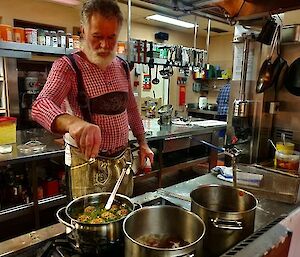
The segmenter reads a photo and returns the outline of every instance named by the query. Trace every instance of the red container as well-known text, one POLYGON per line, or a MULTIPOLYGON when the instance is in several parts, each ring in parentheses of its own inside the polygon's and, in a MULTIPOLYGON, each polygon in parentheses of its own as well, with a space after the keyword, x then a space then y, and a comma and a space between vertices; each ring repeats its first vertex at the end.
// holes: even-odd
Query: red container
POLYGON ((49 197, 54 196, 59 194, 59 184, 58 180, 53 180, 49 181, 45 181, 43 186, 44 192, 44 197, 49 197))

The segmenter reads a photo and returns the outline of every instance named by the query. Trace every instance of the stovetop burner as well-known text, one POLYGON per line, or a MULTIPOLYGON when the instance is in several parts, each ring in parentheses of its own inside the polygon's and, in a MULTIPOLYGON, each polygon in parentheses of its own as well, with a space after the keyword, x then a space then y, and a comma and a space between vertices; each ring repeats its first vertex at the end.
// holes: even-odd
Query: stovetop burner
POLYGON ((116 257, 114 256, 123 257, 124 255, 124 242, 119 241, 113 242, 108 242, 105 244, 98 245, 100 246, 96 248, 91 245, 82 245, 79 247, 77 247, 75 242, 72 241, 72 236, 64 235, 64 238, 60 238, 47 242, 37 253, 36 257, 116 257))

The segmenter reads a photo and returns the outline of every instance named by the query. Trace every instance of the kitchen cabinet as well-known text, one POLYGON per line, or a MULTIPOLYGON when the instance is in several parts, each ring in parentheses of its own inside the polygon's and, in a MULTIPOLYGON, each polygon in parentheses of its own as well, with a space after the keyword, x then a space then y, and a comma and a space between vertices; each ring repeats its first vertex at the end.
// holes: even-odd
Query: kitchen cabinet
POLYGON ((39 228, 40 226, 49 222, 46 217, 45 210, 51 208, 55 209, 59 206, 65 204, 67 200, 65 193, 60 193, 47 197, 52 194, 49 190, 53 190, 53 185, 50 184, 49 175, 60 171, 57 169, 64 169, 64 166, 59 163, 63 163, 64 151, 64 146, 55 142, 55 136, 43 129, 30 129, 32 130, 17 131, 17 143, 12 145, 13 149, 11 153, 7 154, 0 154, 0 172, 1 178, 7 178, 0 181, 5 185, 1 185, 1 202, 4 206, 0 211, 0 227, 7 228, 6 233, 14 233, 18 231, 35 228, 39 228), (18 146, 32 140, 37 140, 46 145, 44 151, 30 152, 21 152, 18 148, 18 146), (25 188, 29 197, 24 201, 19 201, 22 196, 25 188), (50 163, 50 160, 56 161, 56 167, 50 163), (48 190, 41 194, 41 189, 48 190), (9 228, 15 226, 14 230, 9 228), (3 197, 6 202, 2 201, 3 197))

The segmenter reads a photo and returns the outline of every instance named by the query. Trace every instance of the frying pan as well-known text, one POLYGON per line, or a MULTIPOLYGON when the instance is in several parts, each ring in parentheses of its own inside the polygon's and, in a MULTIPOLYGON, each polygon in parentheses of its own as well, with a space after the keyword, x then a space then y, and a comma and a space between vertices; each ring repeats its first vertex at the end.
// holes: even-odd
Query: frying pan
POLYGON ((278 89, 281 85, 286 74, 288 67, 287 61, 282 57, 280 50, 280 28, 278 29, 277 40, 277 57, 273 63, 272 66, 272 73, 271 82, 271 87, 273 86, 278 89))
POLYGON ((265 61, 263 63, 260 69, 256 87, 256 91, 257 93, 261 93, 265 91, 266 89, 271 87, 272 86, 271 81, 272 83, 273 71, 272 58, 277 41, 277 34, 278 30, 276 30, 273 39, 271 46, 271 51, 269 55, 265 61))
POLYGON ((288 70, 287 76, 285 82, 285 86, 288 91, 292 94, 298 96, 300 96, 300 58, 297 58, 290 66, 288 70))

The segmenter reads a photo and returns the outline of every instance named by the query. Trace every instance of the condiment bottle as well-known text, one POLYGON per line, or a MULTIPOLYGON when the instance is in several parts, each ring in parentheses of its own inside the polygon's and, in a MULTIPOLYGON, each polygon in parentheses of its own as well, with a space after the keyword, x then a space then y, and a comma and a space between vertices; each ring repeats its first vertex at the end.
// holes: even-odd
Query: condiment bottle
POLYGON ((73 49, 74 45, 73 47, 73 41, 72 34, 71 33, 67 33, 66 35, 67 41, 67 48, 72 49, 73 49))
POLYGON ((58 47, 66 47, 66 35, 64 31, 62 30, 58 30, 58 34, 57 32, 58 38, 58 47))
POLYGON ((48 30, 44 30, 45 36, 45 40, 46 46, 51 46, 51 35, 49 31, 48 30))
POLYGON ((58 47, 58 40, 56 31, 52 31, 50 32, 51 36, 51 45, 54 47, 58 47))
POLYGON ((151 162, 149 158, 147 157, 145 160, 144 172, 145 174, 150 173, 152 169, 151 164, 151 162))

